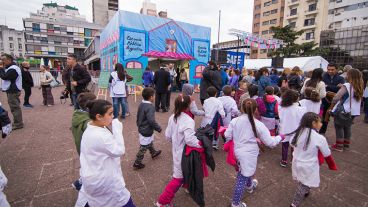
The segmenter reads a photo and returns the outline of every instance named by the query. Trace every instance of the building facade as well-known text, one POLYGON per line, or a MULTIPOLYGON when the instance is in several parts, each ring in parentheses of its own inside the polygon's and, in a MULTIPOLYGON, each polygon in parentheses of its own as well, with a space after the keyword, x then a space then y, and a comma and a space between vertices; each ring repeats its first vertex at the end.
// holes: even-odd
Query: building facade
POLYGON ((92 0, 92 8, 93 22, 102 26, 105 27, 107 24, 119 9, 119 0, 92 0))
MULTIPOLYGON (((272 38, 273 34, 269 27, 276 26, 283 26, 284 20, 284 10, 285 0, 254 0, 253 17, 253 22, 252 33, 263 37, 264 38, 272 38)), ((252 48, 251 53, 251 58, 254 59, 267 58, 268 49, 252 48)))
POLYGON ((81 16, 77 8, 66 5, 67 6, 61 6, 54 3, 43 4, 42 10, 38 10, 37 13, 31 13, 29 18, 24 18, 23 22, 25 30, 25 57, 32 57, 37 59, 44 58, 46 65, 50 60, 53 67, 58 62, 64 62, 68 53, 72 53, 76 54, 78 58, 83 58, 84 51, 93 39, 93 37, 97 35, 102 28, 101 26, 96 24, 87 22, 84 16, 81 16))
POLYGON ((305 32, 294 42, 300 44, 313 41, 318 44, 320 43, 320 36, 321 32, 327 28, 328 6, 329 0, 285 0, 285 5, 284 26, 288 25, 297 31, 302 30, 305 32))
POLYGON ((25 54, 24 36, 24 32, 10 28, 4 25, 0 25, 0 54, 5 53, 10 54, 15 58, 23 58, 25 54))
MULTIPOLYGON (((140 14, 148 15, 152 16, 156 16, 156 17, 158 16, 156 6, 156 4, 151 2, 150 0, 144 0, 143 4, 142 2, 142 7, 140 11, 140 14)), ((167 12, 166 15, 167 17, 167 12)))
POLYGON ((328 29, 339 29, 351 27, 361 26, 368 25, 368 0, 330 0, 328 7, 328 29))

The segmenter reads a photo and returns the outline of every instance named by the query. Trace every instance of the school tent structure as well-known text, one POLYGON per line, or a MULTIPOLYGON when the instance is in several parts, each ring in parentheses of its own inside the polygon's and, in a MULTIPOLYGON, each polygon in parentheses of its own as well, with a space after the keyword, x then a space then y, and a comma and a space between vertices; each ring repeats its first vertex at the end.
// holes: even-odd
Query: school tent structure
MULTIPOLYGON (((322 68, 326 71, 327 69, 328 61, 323 58, 320 56, 311 56, 313 57, 308 57, 288 58, 284 58, 284 62, 283 67, 286 68, 292 68, 295 66, 297 66, 301 68, 301 70, 306 71, 304 72, 310 71, 316 68, 322 68)), ((246 59, 244 63, 244 67, 248 69, 259 69, 262 67, 271 67, 271 64, 272 60, 270 59, 246 59)))
POLYGON ((122 63, 130 75, 134 76, 134 84, 138 85, 142 83, 142 75, 145 68, 147 67, 149 60, 156 59, 162 59, 174 61, 186 61, 189 66, 189 75, 190 83, 194 84, 199 83, 201 77, 202 71, 205 67, 210 57, 210 43, 211 29, 207 27, 181 22, 166 18, 162 18, 124 11, 118 11, 101 33, 100 47, 101 53, 101 71, 112 71, 116 62, 122 63))

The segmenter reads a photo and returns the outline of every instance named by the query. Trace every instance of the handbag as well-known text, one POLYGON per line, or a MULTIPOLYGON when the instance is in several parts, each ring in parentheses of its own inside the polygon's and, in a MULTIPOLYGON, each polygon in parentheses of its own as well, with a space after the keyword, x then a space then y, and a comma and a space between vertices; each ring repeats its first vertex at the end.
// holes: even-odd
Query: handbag
POLYGON ((350 87, 349 98, 350 112, 346 112, 343 105, 345 101, 340 101, 340 102, 333 113, 331 114, 334 118, 334 121, 337 125, 345 127, 348 127, 352 125, 352 121, 351 110, 351 86, 352 88, 351 84, 350 87))
POLYGON ((58 85, 59 87, 59 83, 54 77, 50 83, 50 86, 53 88, 57 87, 58 85))

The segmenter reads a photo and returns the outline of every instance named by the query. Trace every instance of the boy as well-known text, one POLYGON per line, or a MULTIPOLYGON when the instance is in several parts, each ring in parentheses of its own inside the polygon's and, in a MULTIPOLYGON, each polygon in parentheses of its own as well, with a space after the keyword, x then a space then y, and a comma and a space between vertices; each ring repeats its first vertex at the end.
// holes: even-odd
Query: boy
POLYGON ((147 87, 143 89, 142 94, 144 100, 142 102, 139 106, 137 114, 137 121, 136 121, 138 129, 139 135, 140 148, 136 156, 136 159, 133 165, 134 169, 141 169, 145 167, 145 166, 142 162, 145 152, 149 149, 152 159, 160 155, 162 150, 156 150, 153 145, 154 135, 153 136, 154 130, 160 133, 163 130, 155 120, 155 108, 153 104, 155 91, 152 87, 147 87))
POLYGON ((241 104, 240 100, 242 95, 248 91, 247 87, 247 83, 246 82, 242 80, 242 81, 239 82, 239 87, 236 91, 234 97, 234 99, 238 107, 239 108, 240 108, 240 104, 241 104))
MULTIPOLYGON (((72 118, 72 125, 71 129, 73 136, 78 155, 80 155, 81 141, 83 133, 87 127, 87 123, 90 121, 89 112, 88 114, 86 105, 88 101, 91 101, 96 99, 97 98, 95 94, 89 92, 83 93, 82 93, 78 95, 77 100, 78 105, 79 103, 80 109, 74 111, 72 118)), ((82 184, 81 180, 77 179, 72 185, 75 189, 79 191, 81 188, 82 184)))
POLYGON ((231 97, 232 87, 228 85, 225 85, 223 88, 223 96, 218 98, 222 104, 224 108, 225 114, 226 114, 224 120, 223 118, 223 123, 226 128, 229 124, 232 118, 233 117, 238 116, 240 113, 238 109, 237 105, 234 99, 231 97))

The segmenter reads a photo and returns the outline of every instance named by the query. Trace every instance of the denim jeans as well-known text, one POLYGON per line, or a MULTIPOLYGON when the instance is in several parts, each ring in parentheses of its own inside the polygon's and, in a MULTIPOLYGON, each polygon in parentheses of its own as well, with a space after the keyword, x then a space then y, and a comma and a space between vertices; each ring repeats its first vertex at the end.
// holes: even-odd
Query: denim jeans
POLYGON ((113 103, 113 110, 114 118, 118 118, 120 106, 121 106, 122 110, 122 116, 123 120, 125 118, 126 110, 127 98, 125 97, 112 97, 113 103))
POLYGON ((75 110, 80 109, 79 105, 77 101, 77 98, 79 94, 77 93, 72 93, 71 96, 72 103, 74 106, 74 108, 75 110))

